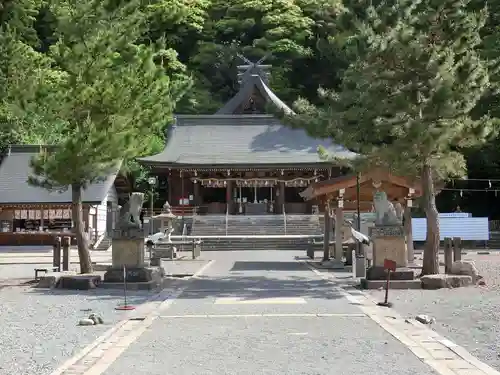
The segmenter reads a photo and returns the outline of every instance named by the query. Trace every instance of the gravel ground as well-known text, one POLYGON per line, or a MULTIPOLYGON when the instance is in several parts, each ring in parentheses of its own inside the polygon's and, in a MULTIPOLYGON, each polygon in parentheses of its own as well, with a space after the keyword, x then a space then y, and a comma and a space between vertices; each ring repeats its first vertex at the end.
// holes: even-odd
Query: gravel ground
MULTIPOLYGON (((36 289, 23 286, 0 288, 0 297, 2 304, 0 311, 0 320, 3 324, 0 340, 0 375, 20 374, 33 374, 41 375, 48 374, 52 371, 66 359, 74 355, 124 317, 126 313, 113 310, 116 306, 123 302, 119 291, 98 290, 75 293, 69 291, 36 289), (105 324, 91 327, 77 327, 78 320, 89 315, 88 309, 100 314, 104 318, 105 324)), ((146 301, 152 293, 142 292, 130 293, 129 298, 133 304, 139 304, 146 301)))
MULTIPOLYGON (((0 340, 0 375, 43 375, 51 373, 65 360, 76 354, 119 321, 126 317, 127 313, 114 310, 115 306, 124 303, 121 290, 99 289, 85 292, 79 291, 36 289, 22 284, 23 281, 33 279, 35 265, 0 265, 0 297, 1 303, 0 320, 3 324, 0 340), (85 327, 77 326, 78 321, 92 312, 83 310, 90 310, 101 315, 105 321, 104 325, 85 327)), ((207 261, 178 262, 168 264, 168 270, 173 273, 194 273, 207 261)), ((147 291, 128 291, 128 303, 135 305, 145 302, 157 292, 147 291)))
MULTIPOLYGON (((437 319, 432 328, 465 348, 478 358, 500 371, 500 255, 493 254, 491 255, 464 255, 463 260, 473 260, 480 273, 484 278, 486 285, 455 289, 445 289, 433 291, 427 290, 391 290, 389 297, 394 304, 394 308, 404 315, 413 317, 419 314, 426 314, 437 319)), ((368 292, 378 300, 383 300, 383 291, 370 291, 368 292)))

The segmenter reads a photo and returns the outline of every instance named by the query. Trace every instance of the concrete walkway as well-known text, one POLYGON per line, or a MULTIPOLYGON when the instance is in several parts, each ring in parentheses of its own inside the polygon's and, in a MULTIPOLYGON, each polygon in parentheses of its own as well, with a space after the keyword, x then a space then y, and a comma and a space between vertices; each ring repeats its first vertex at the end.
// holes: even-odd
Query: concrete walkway
POLYGON ((340 282, 309 268, 294 258, 303 254, 289 251, 247 252, 205 252, 203 257, 215 260, 201 274, 185 283, 174 291, 169 291, 153 312, 122 323, 52 375, 92 374, 119 375, 126 373, 140 374, 203 375, 241 375, 245 374, 294 375, 332 374, 341 375, 363 374, 426 375, 499 375, 496 371, 483 364, 454 344, 412 320, 404 319, 392 310, 378 307, 362 293, 342 286, 340 282))

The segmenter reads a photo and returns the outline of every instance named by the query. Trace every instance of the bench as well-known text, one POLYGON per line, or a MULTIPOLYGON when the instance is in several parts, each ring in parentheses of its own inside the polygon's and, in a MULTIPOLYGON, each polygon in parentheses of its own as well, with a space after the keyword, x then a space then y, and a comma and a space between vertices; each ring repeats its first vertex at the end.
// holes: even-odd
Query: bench
POLYGON ((43 272, 45 274, 50 271, 54 272, 59 271, 59 267, 55 266, 51 266, 53 267, 37 268, 34 269, 35 273, 35 280, 39 281, 39 273, 43 272))

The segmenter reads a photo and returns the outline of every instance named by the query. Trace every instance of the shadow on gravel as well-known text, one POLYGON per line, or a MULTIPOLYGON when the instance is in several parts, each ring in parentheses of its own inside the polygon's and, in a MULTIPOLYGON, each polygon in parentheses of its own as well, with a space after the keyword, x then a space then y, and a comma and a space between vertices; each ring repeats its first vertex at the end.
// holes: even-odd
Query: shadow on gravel
MULTIPOLYGON (((86 290, 77 290, 57 289, 35 288, 35 287, 28 290, 27 293, 34 294, 50 296, 73 296, 77 295, 94 297, 100 299, 105 300, 110 299, 114 300, 124 295, 123 289, 112 289, 98 288, 86 290)), ((131 290, 127 290, 127 298, 139 297, 141 298, 145 297, 152 296, 160 292, 161 289, 155 289, 153 290, 143 290, 137 291, 131 290)))

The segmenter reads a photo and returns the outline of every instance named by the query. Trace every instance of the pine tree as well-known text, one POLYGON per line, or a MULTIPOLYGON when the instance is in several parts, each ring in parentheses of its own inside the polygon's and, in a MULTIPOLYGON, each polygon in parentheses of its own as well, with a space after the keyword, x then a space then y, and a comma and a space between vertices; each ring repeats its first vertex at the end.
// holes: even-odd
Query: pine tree
POLYGON ((360 53, 352 54, 352 45, 349 50, 350 64, 342 78, 341 88, 336 91, 323 90, 324 107, 316 107, 304 101, 296 103, 301 115, 290 119, 291 123, 306 128, 313 136, 327 136, 364 156, 355 163, 357 168, 385 167, 392 171, 403 175, 420 177, 423 189, 423 204, 427 219, 427 235, 422 274, 434 274, 439 272, 438 253, 440 238, 435 181, 465 173, 465 162, 461 151, 463 147, 484 142, 492 133, 494 125, 488 118, 471 118, 471 112, 478 101, 490 87, 488 64, 480 55, 479 47, 481 42, 480 31, 486 19, 486 11, 473 12, 469 7, 469 0, 395 0, 391 2, 367 7, 365 14, 349 23, 353 28, 344 40, 355 41, 360 53))
POLYGON ((51 49, 49 55, 55 68, 38 87, 37 92, 45 98, 44 102, 34 101, 25 104, 26 113, 35 113, 42 116, 46 123, 60 122, 63 140, 57 147, 40 155, 32 164, 34 175, 29 182, 50 189, 64 190, 70 187, 72 194, 72 214, 78 246, 81 272, 86 273, 93 271, 83 226, 82 209, 82 190, 117 169, 121 162, 139 155, 149 145, 148 138, 157 136, 171 117, 176 102, 186 90, 190 82, 177 59, 176 53, 159 45, 135 44, 146 30, 148 16, 137 2, 132 1, 117 7, 100 0, 61 1, 55 12, 58 19, 56 34, 58 41, 51 49))

